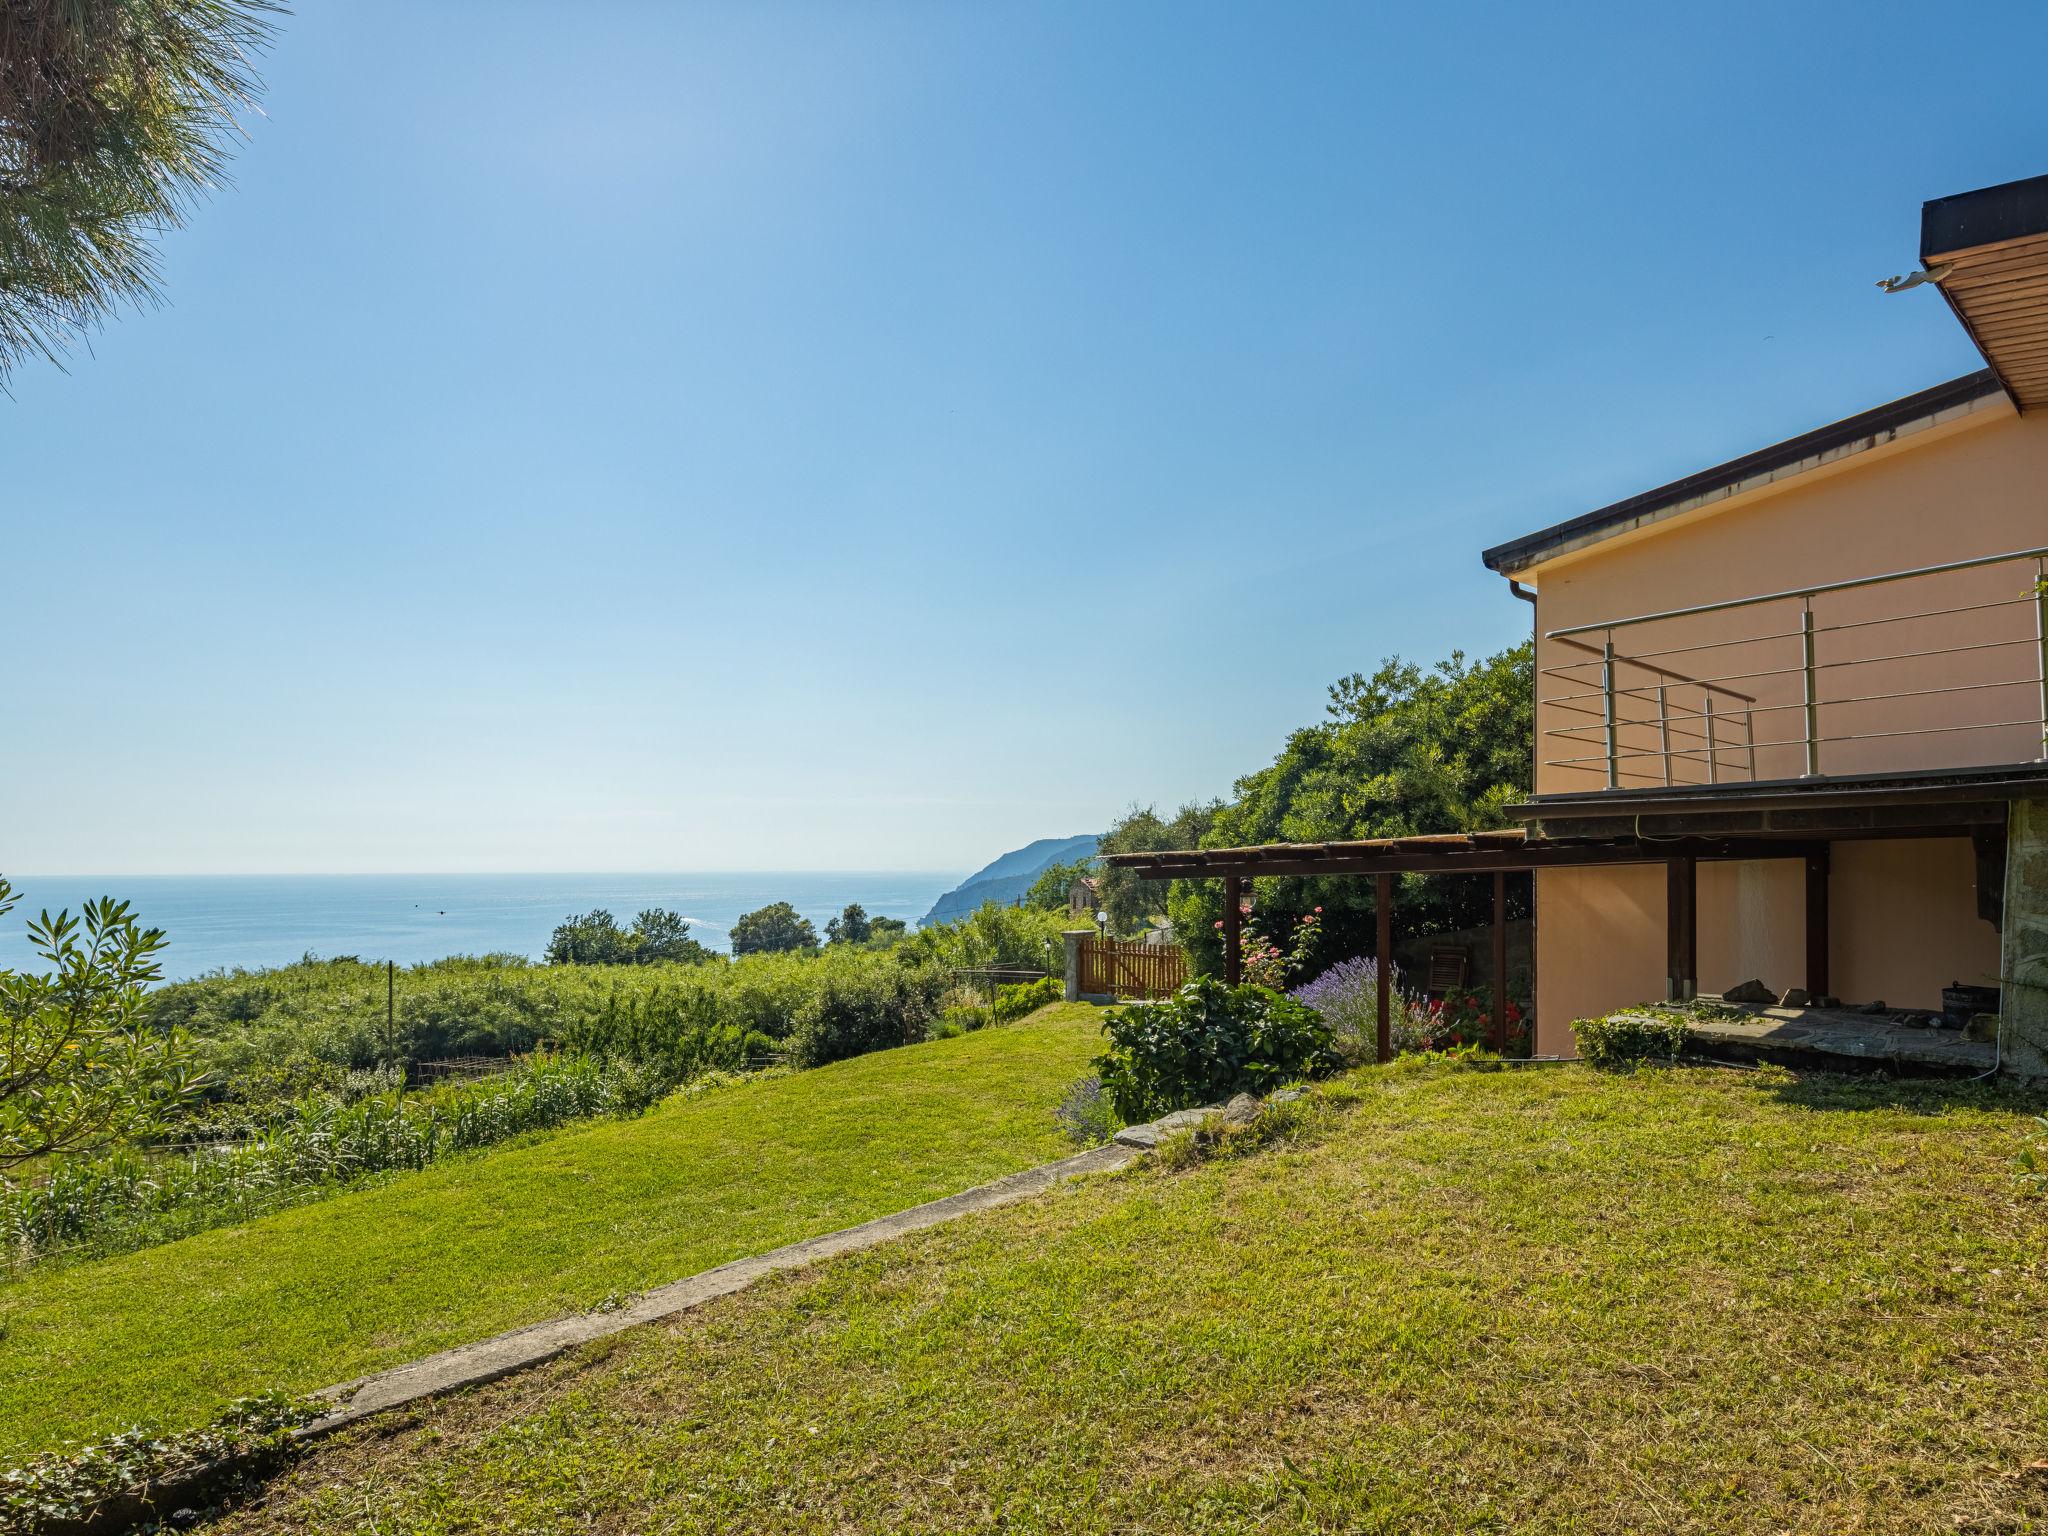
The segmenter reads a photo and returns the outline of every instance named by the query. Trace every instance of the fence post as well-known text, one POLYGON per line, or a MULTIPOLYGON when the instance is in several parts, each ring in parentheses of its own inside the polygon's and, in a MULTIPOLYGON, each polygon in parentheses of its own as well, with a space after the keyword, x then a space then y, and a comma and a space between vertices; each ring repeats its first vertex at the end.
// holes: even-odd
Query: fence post
POLYGON ((1804 777, 1819 776, 1819 751, 1814 622, 1810 597, 1802 599, 1802 636, 1806 767, 1804 777))
POLYGON ((1061 932, 1064 943, 1064 1000, 1068 1002, 1079 1002, 1081 995, 1081 942, 1093 936, 1093 930, 1070 930, 1061 932))
POLYGON ((1707 692, 1704 696, 1703 712, 1707 758, 1707 783, 1713 784, 1718 782, 1718 752, 1713 695, 1707 692))

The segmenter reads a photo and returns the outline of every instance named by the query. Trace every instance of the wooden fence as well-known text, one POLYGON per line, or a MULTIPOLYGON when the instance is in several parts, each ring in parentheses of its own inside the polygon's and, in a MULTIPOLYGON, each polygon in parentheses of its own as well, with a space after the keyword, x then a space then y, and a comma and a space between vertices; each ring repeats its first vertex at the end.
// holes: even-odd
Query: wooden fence
POLYGON ((1178 945, 1120 941, 1089 937, 1080 941, 1079 990, 1085 995, 1108 995, 1123 998, 1154 998, 1168 996, 1188 980, 1187 952, 1178 945))

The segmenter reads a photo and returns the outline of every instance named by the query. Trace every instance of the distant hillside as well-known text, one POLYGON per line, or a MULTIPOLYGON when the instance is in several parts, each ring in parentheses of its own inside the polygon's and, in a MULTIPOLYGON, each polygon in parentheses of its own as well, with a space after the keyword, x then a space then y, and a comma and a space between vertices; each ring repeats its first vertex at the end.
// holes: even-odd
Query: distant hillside
POLYGON ((970 877, 961 886, 942 895, 921 921, 921 926, 950 921, 966 916, 988 901, 1009 905, 1021 898, 1049 866, 1095 856, 1099 835, 1081 835, 1072 837, 1042 839, 1004 855, 970 877))

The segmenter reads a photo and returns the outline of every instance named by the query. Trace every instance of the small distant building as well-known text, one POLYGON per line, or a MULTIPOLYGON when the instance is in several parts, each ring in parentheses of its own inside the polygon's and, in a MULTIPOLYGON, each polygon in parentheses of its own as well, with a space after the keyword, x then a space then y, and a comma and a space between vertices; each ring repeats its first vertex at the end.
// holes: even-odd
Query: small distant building
POLYGON ((1068 892, 1068 904, 1070 914, 1087 916, 1092 922, 1095 912, 1099 910, 1100 882, 1097 877, 1081 876, 1071 882, 1068 892))

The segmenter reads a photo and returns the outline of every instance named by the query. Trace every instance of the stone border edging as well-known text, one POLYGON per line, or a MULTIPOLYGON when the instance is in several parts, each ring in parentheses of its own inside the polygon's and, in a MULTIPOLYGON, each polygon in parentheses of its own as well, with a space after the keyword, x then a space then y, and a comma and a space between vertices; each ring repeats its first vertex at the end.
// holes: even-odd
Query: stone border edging
MULTIPOLYGON (((836 1256, 871 1249, 893 1239, 944 1224, 965 1215, 1018 1203, 1082 1175, 1120 1170, 1141 1159, 1150 1143, 1134 1145, 1120 1138, 1102 1146, 849 1227, 723 1264, 645 1293, 616 1311, 572 1315, 526 1326, 311 1393, 335 1402, 333 1411, 288 1433, 286 1445, 297 1449, 387 1411, 488 1383, 546 1363, 582 1344, 685 1313, 708 1302, 743 1291, 760 1279, 836 1256)), ((87 1518, 47 1523, 48 1536, 112 1536, 186 1505, 203 1505, 278 1453, 228 1457, 111 1497, 87 1518)))
POLYGON ((573 1315, 523 1327, 313 1393, 337 1401, 336 1410, 292 1433, 297 1442, 320 1438, 376 1414, 436 1396, 481 1385, 546 1362, 579 1345, 684 1313, 708 1302, 744 1290, 762 1278, 842 1254, 861 1251, 968 1214, 1019 1202, 1077 1176, 1123 1168, 1141 1156, 1137 1149, 1112 1143, 847 1228, 723 1264, 642 1294, 616 1311, 573 1315))

